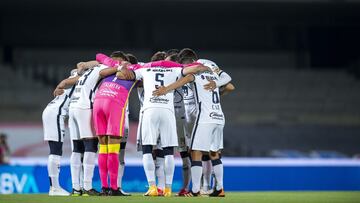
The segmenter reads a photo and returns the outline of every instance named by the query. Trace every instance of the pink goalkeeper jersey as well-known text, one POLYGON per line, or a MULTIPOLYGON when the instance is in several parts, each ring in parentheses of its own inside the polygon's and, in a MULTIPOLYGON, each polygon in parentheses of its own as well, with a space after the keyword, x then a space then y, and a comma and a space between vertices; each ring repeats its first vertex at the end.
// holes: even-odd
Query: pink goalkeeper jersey
MULTIPOLYGON (((109 99, 117 102, 121 105, 125 105, 127 101, 129 94, 134 86, 137 84, 135 80, 123 80, 116 77, 116 75, 111 75, 106 77, 102 80, 102 81, 98 90, 95 96, 95 100, 98 99, 109 99)), ((137 69, 141 66, 137 64, 133 65, 132 65, 128 68, 131 70, 135 70, 137 69)))

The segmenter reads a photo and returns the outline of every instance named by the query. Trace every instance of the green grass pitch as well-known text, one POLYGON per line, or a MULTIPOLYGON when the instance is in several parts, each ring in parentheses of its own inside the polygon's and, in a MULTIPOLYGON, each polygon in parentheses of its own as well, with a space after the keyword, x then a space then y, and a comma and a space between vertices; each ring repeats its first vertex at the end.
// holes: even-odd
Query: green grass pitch
POLYGON ((281 203, 325 203, 360 203, 360 192, 227 192, 225 198, 194 197, 190 198, 182 197, 172 197, 168 198, 162 197, 144 197, 140 194, 134 194, 130 197, 50 197, 45 194, 23 195, 19 194, 15 195, 0 195, 0 203, 19 203, 23 202, 32 203, 46 203, 50 202, 71 203, 148 203, 214 203, 228 203, 232 202, 237 203, 281 203))

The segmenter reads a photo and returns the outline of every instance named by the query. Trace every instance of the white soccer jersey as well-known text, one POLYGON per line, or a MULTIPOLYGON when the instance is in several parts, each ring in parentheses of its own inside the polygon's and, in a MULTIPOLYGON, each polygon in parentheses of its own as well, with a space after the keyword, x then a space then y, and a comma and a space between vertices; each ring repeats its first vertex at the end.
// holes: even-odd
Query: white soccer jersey
POLYGON ((216 82, 216 86, 219 87, 223 86, 229 83, 232 79, 227 73, 221 70, 218 74, 219 76, 219 81, 216 82))
POLYGON ((94 95, 95 97, 95 92, 100 82, 100 74, 99 76, 100 71, 108 67, 104 65, 99 65, 87 70, 79 79, 76 85, 75 89, 74 94, 70 102, 70 107, 73 108, 92 109, 93 99, 94 95))
MULTIPOLYGON (((67 116, 68 114, 68 110, 71 98, 72 98, 75 87, 75 85, 73 85, 73 86, 69 88, 64 90, 64 93, 60 95, 55 97, 47 106, 46 108, 57 109, 59 115, 67 116)), ((74 71, 74 73, 68 78, 72 78, 77 76, 78 75, 76 71, 74 71)))
POLYGON ((140 110, 143 106, 144 98, 144 88, 142 87, 138 87, 137 90, 137 92, 140 104, 140 110))
POLYGON ((175 113, 176 119, 183 119, 185 115, 184 99, 184 95, 183 90, 182 88, 177 88, 179 89, 174 90, 174 103, 175 113))
POLYGON ((196 101, 197 109, 197 119, 196 123, 211 123, 225 125, 225 120, 224 115, 221 107, 220 100, 219 87, 212 91, 205 90, 203 86, 208 83, 208 80, 212 80, 219 81, 219 77, 216 73, 205 71, 207 72, 199 73, 194 75, 195 78, 193 82, 194 86, 194 92, 196 101))
POLYGON ((185 112, 188 118, 196 113, 196 105, 193 88, 194 88, 193 83, 187 83, 182 87, 183 93, 184 104, 185 112))
POLYGON ((159 96, 153 96, 153 91, 159 86, 165 86, 169 85, 175 81, 182 76, 182 65, 172 62, 164 61, 157 62, 153 62, 145 65, 141 68, 134 71, 137 80, 143 79, 144 95, 143 110, 154 107, 170 109, 174 113, 174 91, 169 92, 165 95, 159 96))

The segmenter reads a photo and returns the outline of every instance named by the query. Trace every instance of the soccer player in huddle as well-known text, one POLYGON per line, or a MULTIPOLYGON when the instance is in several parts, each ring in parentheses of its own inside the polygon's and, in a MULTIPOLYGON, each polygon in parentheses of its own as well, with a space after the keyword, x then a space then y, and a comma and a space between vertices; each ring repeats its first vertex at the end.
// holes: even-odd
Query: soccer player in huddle
MULTIPOLYGON (((211 162, 213 166, 217 184, 216 188, 209 196, 224 196, 222 181, 223 174, 222 169, 222 164, 219 155, 220 151, 222 148, 222 132, 224 121, 223 112, 222 114, 219 95, 219 89, 213 87, 213 82, 216 81, 215 84, 228 83, 232 79, 224 78, 221 80, 216 73, 205 72, 205 73, 188 76, 171 85, 167 88, 163 88, 163 87, 156 91, 154 91, 155 95, 160 95, 193 81, 193 87, 189 85, 184 88, 185 96, 189 96, 187 89, 194 90, 195 94, 194 94, 196 101, 197 110, 191 111, 191 105, 187 105, 187 115, 191 117, 191 112, 197 112, 196 123, 192 132, 191 152, 192 156, 192 174, 193 188, 191 194, 184 194, 187 196, 196 196, 200 195, 201 167, 202 165, 201 160, 203 152, 210 152, 211 162), (205 142, 202 143, 198 141, 203 139, 208 137, 207 136, 213 137, 212 142, 209 143, 205 142), (212 105, 209 104, 210 98, 212 98, 212 105), (213 132, 207 130, 214 128, 213 132), (201 116, 201 111, 203 112, 201 116)), ((183 49, 179 55, 181 57, 180 61, 183 63, 191 63, 197 59, 196 55, 191 49, 183 49)), ((218 68, 216 64, 208 60, 199 60, 205 65, 214 69, 214 67, 218 68)), ((225 87, 224 90, 231 91, 231 87, 225 87)), ((191 101, 191 97, 184 97, 191 101)), ((192 124, 191 120, 188 124, 192 124)), ((206 140, 208 141, 212 139, 211 138, 206 140)))
MULTIPOLYGON (((118 62, 116 70, 113 74, 104 78, 95 96, 93 114, 96 134, 99 138, 100 147, 99 150, 99 169, 102 186, 102 195, 119 196, 125 196, 125 195, 118 185, 119 167, 120 164, 119 159, 119 155, 122 138, 125 137, 125 124, 128 116, 127 111, 129 94, 136 84, 136 81, 118 79, 115 74, 117 70, 121 70, 122 66, 129 60, 125 54, 121 52, 116 52, 116 55, 112 54, 112 59, 118 62), (110 189, 108 183, 108 174, 110 179, 110 189)), ((102 55, 104 59, 108 56, 102 55)), ((101 57, 99 53, 97 58, 101 57)))
MULTIPOLYGON (((178 192, 177 196, 183 196, 188 193, 191 179, 190 171, 191 163, 188 152, 189 144, 190 137, 186 137, 185 120, 184 94, 182 87, 174 90, 174 105, 176 122, 177 130, 178 141, 179 145, 177 148, 177 150, 180 154, 182 161, 182 168, 183 184, 182 189, 178 192)), ((172 49, 167 51, 167 54, 165 59, 170 61, 179 62, 178 50, 172 49)))
POLYGON ((183 70, 185 74, 208 70, 207 67, 200 65, 187 69, 183 69, 182 65, 171 61, 157 61, 145 64, 141 68, 134 71, 134 76, 126 79, 132 79, 143 80, 144 92, 144 97, 142 122, 141 122, 143 161, 145 173, 149 184, 149 189, 145 195, 148 196, 158 196, 158 193, 155 180, 155 166, 152 155, 152 149, 157 143, 158 138, 160 137, 161 146, 164 152, 165 167, 165 185, 164 196, 171 196, 172 192, 171 188, 175 166, 174 161, 174 149, 178 144, 176 132, 176 123, 174 113, 173 92, 171 92, 162 96, 153 96, 152 93, 158 87, 175 82, 177 78, 181 77, 183 70))
MULTIPOLYGON (((73 146, 73 151, 70 158, 70 165, 73 190, 71 195, 76 196, 82 195, 85 196, 95 196, 99 195, 99 192, 92 188, 92 182, 95 165, 96 155, 98 148, 98 141, 93 128, 93 116, 92 118, 93 101, 97 88, 100 83, 101 79, 117 72, 116 68, 110 68, 105 65, 98 65, 87 70, 78 80, 75 88, 73 96, 70 102, 69 115, 69 123, 70 135, 73 146), (80 188, 81 179, 79 175, 82 167, 84 172, 83 177, 83 189, 80 188), (83 154, 83 162, 80 160, 83 154)), ((115 57, 117 53, 113 53, 115 57)))
POLYGON ((193 188, 191 192, 188 196, 200 196, 200 184, 202 172, 202 164, 201 160, 202 156, 202 152, 209 152, 215 175, 217 182, 217 188, 208 196, 225 196, 223 188, 223 166, 219 156, 219 152, 223 147, 223 128, 225 123, 225 119, 221 108, 220 101, 219 89, 217 88, 211 91, 204 90, 203 86, 208 83, 208 80, 218 80, 218 75, 213 73, 212 71, 206 71, 206 72, 195 74, 189 74, 185 77, 167 86, 163 86, 152 92, 156 96, 164 95, 173 90, 182 86, 187 83, 192 82, 194 83, 194 88, 197 110, 197 117, 192 136, 191 146, 191 152, 192 164, 191 171, 193 188))
POLYGON ((42 116, 43 125, 44 133, 44 140, 48 142, 50 150, 50 154, 48 160, 48 171, 50 184, 49 196, 67 196, 70 194, 59 185, 60 160, 62 155, 62 147, 64 139, 65 133, 65 121, 68 116, 68 110, 70 98, 72 97, 75 86, 74 86, 80 76, 79 76, 85 69, 90 67, 93 64, 77 63, 77 69, 72 70, 69 78, 65 79, 58 84, 53 93, 55 97, 47 106, 44 110, 42 116))

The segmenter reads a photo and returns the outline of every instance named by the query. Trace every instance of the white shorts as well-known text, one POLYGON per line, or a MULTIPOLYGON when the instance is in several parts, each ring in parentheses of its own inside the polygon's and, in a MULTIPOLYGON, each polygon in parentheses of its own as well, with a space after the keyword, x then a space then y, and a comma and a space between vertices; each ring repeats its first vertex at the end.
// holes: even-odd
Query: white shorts
POLYGON ((191 150, 203 151, 207 152, 211 151, 216 152, 222 149, 223 149, 223 131, 224 125, 208 123, 195 124, 192 136, 191 146, 191 150))
POLYGON ((51 141, 62 142, 64 141, 65 131, 65 120, 67 116, 59 114, 59 108, 55 108, 47 107, 43 110, 42 117, 44 136, 44 140, 47 141, 51 141))
POLYGON ((72 140, 78 140, 84 138, 92 138, 96 137, 94 128, 93 127, 92 113, 92 109, 71 108, 69 110, 69 124, 70 136, 72 140))
POLYGON ((157 145, 158 138, 160 137, 161 148, 168 147, 173 147, 178 146, 178 141, 177 137, 176 126, 175 115, 171 110, 162 108, 149 108, 144 110, 141 123, 141 129, 142 145, 153 145, 153 146, 157 145))

